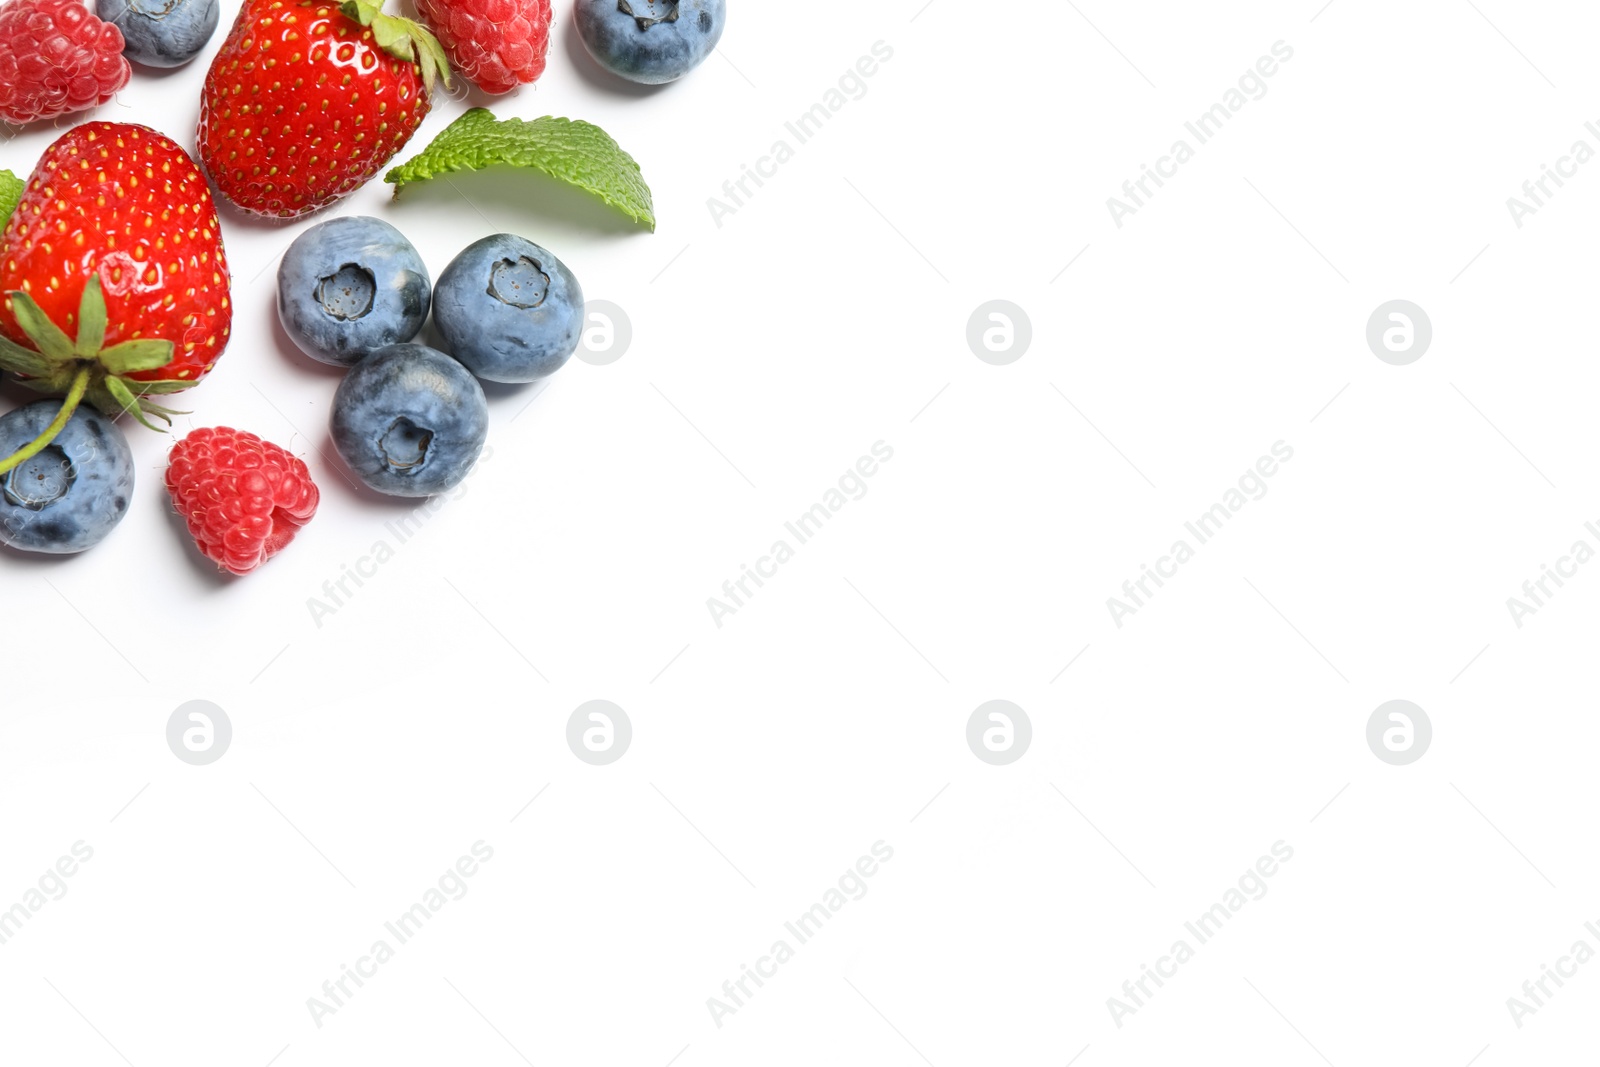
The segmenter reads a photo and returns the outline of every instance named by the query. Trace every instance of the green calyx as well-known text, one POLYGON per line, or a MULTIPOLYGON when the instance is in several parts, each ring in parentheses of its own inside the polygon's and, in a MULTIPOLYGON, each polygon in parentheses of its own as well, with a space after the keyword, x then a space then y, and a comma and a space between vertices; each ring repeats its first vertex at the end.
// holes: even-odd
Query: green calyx
POLYGON ((418 65, 426 88, 431 96, 437 79, 443 78, 446 89, 450 87, 450 69, 444 50, 435 36, 421 24, 410 19, 382 14, 380 2, 373 0, 344 0, 339 7, 342 13, 371 29, 376 43, 392 57, 418 65))
POLYGON ((75 340, 49 319, 29 295, 17 289, 8 294, 18 326, 34 346, 33 350, 0 336, 0 368, 18 374, 20 383, 40 393, 65 397, 60 413, 39 437, 8 458, 0 459, 0 475, 5 473, 46 447, 67 423, 80 403, 86 400, 112 418, 126 411, 148 428, 159 430, 152 417, 171 425, 171 416, 179 413, 146 400, 149 395, 174 393, 193 386, 193 381, 175 379, 151 382, 128 380, 127 375, 159 369, 171 363, 176 349, 170 340, 138 339, 104 347, 107 313, 100 279, 97 273, 87 279, 79 307, 75 340))

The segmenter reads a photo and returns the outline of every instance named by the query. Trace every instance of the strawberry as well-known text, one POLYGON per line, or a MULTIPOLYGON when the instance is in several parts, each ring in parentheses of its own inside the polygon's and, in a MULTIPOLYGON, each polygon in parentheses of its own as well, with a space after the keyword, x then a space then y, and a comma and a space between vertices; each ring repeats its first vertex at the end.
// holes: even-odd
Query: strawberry
POLYGON ((230 281, 216 210, 202 173, 175 142, 147 126, 93 121, 71 129, 45 149, 0 237, 0 368, 14 372, 30 389, 66 398, 59 415, 42 436, 0 464, 1 474, 45 448, 84 399, 110 416, 126 411, 148 426, 150 415, 170 421, 171 412, 146 398, 188 389, 205 377, 227 345, 231 326, 230 281))
POLYGON ((200 158, 219 191, 250 214, 295 219, 347 195, 372 178, 409 139, 429 112, 435 82, 441 76, 449 86, 449 66, 437 38, 413 21, 380 14, 378 0, 247 0, 206 75, 197 137, 200 158))

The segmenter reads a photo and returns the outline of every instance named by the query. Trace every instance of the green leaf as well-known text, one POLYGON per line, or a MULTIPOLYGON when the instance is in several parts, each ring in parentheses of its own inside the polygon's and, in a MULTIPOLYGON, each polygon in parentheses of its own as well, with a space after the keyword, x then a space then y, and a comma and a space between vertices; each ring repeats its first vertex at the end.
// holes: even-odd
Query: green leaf
POLYGON ((78 355, 87 358, 93 358, 103 346, 107 321, 107 312, 98 272, 87 279, 80 301, 78 320, 77 337, 74 348, 78 355))
POLYGON ((20 290, 14 290, 9 295, 12 301, 12 310, 19 326, 47 359, 57 362, 65 362, 74 358, 74 344, 60 328, 47 317, 30 296, 20 290))
POLYGON ((123 375, 165 367, 172 361, 174 354, 173 342, 157 339, 140 339, 123 342, 99 352, 99 361, 111 375, 123 375))
POLYGON ((15 209, 25 189, 25 183, 9 170, 0 169, 0 228, 4 225, 15 209))
POLYGON ((459 171, 472 171, 500 163, 536 170, 590 192, 633 219, 655 230, 652 195, 636 161, 601 128, 586 122, 548 116, 530 121, 519 119, 498 120, 485 108, 473 108, 452 123, 415 157, 385 173, 385 181, 396 186, 396 196, 405 184, 459 171))

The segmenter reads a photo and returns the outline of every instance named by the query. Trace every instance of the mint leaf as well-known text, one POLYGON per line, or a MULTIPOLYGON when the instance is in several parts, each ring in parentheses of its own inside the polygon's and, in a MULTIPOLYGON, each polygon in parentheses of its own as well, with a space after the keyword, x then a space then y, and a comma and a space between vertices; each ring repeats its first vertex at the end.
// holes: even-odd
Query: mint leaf
POLYGON ((8 170, 0 170, 0 226, 3 226, 19 202, 25 187, 25 183, 8 170))
POLYGON ((416 156, 386 172, 384 180, 396 186, 396 197, 404 184, 458 171, 473 171, 500 163, 537 170, 587 191, 654 231, 653 199, 636 161, 601 128, 586 122, 549 116, 532 120, 513 119, 497 120, 487 108, 473 108, 452 123, 416 156))

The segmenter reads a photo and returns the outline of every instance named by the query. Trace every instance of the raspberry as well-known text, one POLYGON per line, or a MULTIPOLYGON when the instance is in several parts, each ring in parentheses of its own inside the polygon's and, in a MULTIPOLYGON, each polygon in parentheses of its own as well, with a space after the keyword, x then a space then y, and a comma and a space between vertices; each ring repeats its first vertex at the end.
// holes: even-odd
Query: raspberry
POLYGON ((80 0, 11 0, 0 6, 0 119, 20 125, 94 107, 111 99, 130 79, 131 67, 123 56, 124 40, 119 28, 92 15, 80 0))
POLYGON ((453 69, 486 93, 498 95, 537 80, 545 68, 552 19, 551 0, 417 0, 417 8, 443 46, 453 69))
POLYGON ((287 545, 316 512, 320 495, 304 462, 282 448, 245 431, 222 427, 195 430, 173 448, 165 480, 170 495, 201 552, 223 569, 239 576, 249 573, 287 545))

